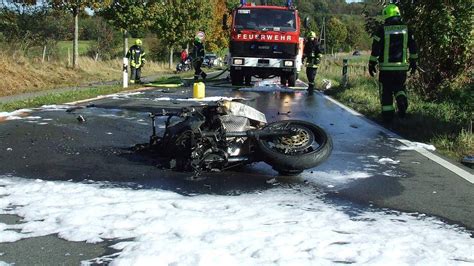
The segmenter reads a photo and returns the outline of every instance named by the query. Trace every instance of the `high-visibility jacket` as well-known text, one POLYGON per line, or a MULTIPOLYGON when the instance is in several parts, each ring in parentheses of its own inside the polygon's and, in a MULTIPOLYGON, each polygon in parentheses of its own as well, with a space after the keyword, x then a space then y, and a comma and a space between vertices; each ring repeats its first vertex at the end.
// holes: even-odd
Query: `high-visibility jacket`
POLYGON ((312 40, 309 40, 305 41, 303 52, 303 58, 306 58, 306 67, 311 68, 317 68, 320 62, 320 60, 322 56, 319 43, 316 39, 312 40))
POLYGON ((205 55, 205 48, 202 42, 195 41, 194 44, 192 52, 192 60, 195 61, 202 61, 205 55))
POLYGON ((407 25, 403 24, 399 17, 394 17, 386 20, 384 25, 379 28, 373 37, 372 50, 370 60, 373 63, 379 63, 379 69, 382 71, 407 71, 409 68, 408 60, 417 60, 418 58, 416 43, 412 33, 409 29, 407 25))
POLYGON ((136 68, 140 68, 143 64, 145 60, 144 55, 145 57, 145 53, 142 47, 137 45, 132 45, 134 46, 131 46, 126 56, 129 60, 130 64, 130 66, 136 68))

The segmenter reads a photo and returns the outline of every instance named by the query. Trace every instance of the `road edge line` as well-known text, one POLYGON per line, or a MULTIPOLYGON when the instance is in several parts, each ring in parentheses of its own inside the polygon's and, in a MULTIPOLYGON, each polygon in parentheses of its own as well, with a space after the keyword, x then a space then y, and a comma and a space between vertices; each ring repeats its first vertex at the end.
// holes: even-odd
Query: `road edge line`
MULTIPOLYGON (((414 150, 420 154, 433 161, 464 179, 474 185, 474 175, 463 169, 457 166, 435 154, 423 148, 415 148, 414 150)), ((379 128, 385 133, 390 136, 402 143, 404 145, 409 146, 409 143, 413 143, 408 140, 403 138, 397 134, 367 118, 367 117, 360 113, 348 107, 329 96, 318 90, 317 93, 352 114, 357 116, 361 118, 365 121, 379 128)), ((306 85, 306 82, 301 81, 306 85)))

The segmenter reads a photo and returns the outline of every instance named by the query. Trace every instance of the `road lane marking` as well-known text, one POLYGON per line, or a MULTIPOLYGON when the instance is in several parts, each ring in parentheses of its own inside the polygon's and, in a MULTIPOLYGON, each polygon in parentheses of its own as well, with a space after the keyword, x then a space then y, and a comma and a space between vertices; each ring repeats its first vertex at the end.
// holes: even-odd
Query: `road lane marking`
MULTIPOLYGON (((435 154, 423 148, 416 147, 412 150, 419 152, 418 153, 435 162, 471 183, 474 184, 474 175, 463 169, 457 166, 435 154)), ((317 93, 340 107, 352 114, 359 117, 365 121, 381 129, 384 133, 393 138, 397 140, 406 146, 410 147, 412 142, 403 138, 397 134, 385 128, 373 121, 369 119, 362 114, 344 105, 331 97, 326 95, 318 90, 317 93)))

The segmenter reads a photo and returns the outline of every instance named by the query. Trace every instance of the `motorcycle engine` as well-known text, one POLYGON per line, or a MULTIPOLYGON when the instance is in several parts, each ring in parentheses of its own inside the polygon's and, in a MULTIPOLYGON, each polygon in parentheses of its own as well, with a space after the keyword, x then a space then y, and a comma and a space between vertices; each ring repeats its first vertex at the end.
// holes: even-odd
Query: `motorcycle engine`
POLYGON ((215 139, 212 137, 207 137, 205 138, 200 138, 196 145, 192 148, 191 159, 191 166, 197 174, 202 171, 220 171, 224 169, 228 161, 229 155, 227 151, 227 143, 217 138, 215 139))
POLYGON ((221 115, 220 118, 222 124, 225 130, 231 132, 239 132, 246 131, 250 126, 249 119, 245 117, 230 115, 221 115))

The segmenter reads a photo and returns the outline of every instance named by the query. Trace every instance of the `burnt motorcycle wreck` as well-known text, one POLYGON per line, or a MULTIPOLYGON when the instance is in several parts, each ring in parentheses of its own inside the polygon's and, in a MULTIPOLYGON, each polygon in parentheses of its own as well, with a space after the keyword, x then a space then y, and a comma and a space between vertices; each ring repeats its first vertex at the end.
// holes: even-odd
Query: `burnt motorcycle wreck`
POLYGON ((261 161, 265 162, 282 175, 296 175, 307 169, 317 166, 328 158, 332 150, 332 140, 323 129, 318 126, 308 122, 296 120, 287 120, 270 123, 268 124, 264 114, 249 106, 237 101, 219 101, 199 105, 164 109, 160 112, 151 114, 153 129, 149 144, 145 145, 144 149, 151 151, 160 159, 162 166, 181 171, 193 171, 195 177, 205 171, 221 171, 245 164, 261 161), (157 120, 161 118, 165 125, 163 136, 157 136, 156 126, 157 120))

